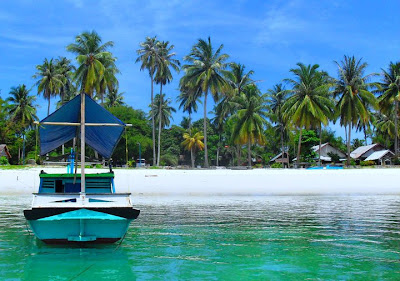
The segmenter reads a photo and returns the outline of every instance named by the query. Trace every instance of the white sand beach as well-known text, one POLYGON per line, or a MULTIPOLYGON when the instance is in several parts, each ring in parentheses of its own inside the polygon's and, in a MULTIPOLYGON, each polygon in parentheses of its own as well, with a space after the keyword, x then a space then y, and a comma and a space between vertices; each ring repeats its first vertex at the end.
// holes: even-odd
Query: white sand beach
MULTIPOLYGON (((400 169, 378 169, 316 170, 270 169, 236 170, 175 170, 153 169, 115 169, 115 183, 117 192, 130 192, 134 195, 150 196, 159 195, 284 195, 297 195, 374 194, 400 194, 400 185, 399 181, 400 169)), ((55 168, 42 167, 38 168, 30 168, 19 170, 0 170, 0 194, 29 194, 37 191, 39 182, 39 174, 42 169, 49 173, 65 173, 67 168, 55 168)), ((87 173, 107 172, 107 169, 87 169, 87 173)))

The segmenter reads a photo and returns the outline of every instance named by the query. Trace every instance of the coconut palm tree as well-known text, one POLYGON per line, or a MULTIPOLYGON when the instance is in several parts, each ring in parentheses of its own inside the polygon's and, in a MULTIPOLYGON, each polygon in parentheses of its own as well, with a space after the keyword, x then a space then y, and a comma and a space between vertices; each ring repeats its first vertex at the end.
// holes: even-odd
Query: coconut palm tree
POLYGON ((106 99, 105 106, 108 107, 112 107, 121 106, 125 105, 125 102, 122 100, 124 99, 123 94, 125 93, 118 93, 118 89, 113 89, 112 91, 107 94, 106 99))
POLYGON ((282 108, 284 112, 284 119, 288 122, 292 122, 299 130, 299 137, 297 153, 297 166, 300 161, 302 129, 306 129, 319 126, 321 130, 321 123, 327 125, 332 112, 334 105, 329 95, 329 89, 330 85, 327 79, 328 76, 326 72, 318 71, 319 65, 317 64, 307 66, 301 63, 297 63, 298 68, 291 69, 290 71, 295 75, 295 79, 285 79, 286 82, 292 85, 292 89, 286 90, 291 96, 287 99, 282 108))
POLYGON ((111 47, 115 44, 111 41, 102 44, 102 40, 99 34, 95 31, 90 32, 86 31, 75 37, 75 42, 67 46, 67 50, 77 55, 76 59, 79 65, 75 73, 75 78, 80 88, 80 93, 85 93, 92 97, 93 97, 95 90, 98 94, 100 91, 100 83, 104 76, 106 70, 106 66, 111 67, 109 65, 116 66, 112 63, 116 60, 108 50, 111 47))
MULTIPOLYGON (((169 45, 169 41, 164 41, 162 42, 158 42, 158 55, 157 68, 155 76, 155 82, 160 85, 160 92, 159 99, 160 105, 158 106, 159 112, 159 116, 161 116, 163 108, 162 104, 165 97, 162 93, 162 87, 173 80, 173 79, 170 67, 179 73, 180 61, 173 58, 176 54, 172 51, 175 45, 169 45)), ((160 160, 160 144, 161 132, 162 120, 160 117, 158 120, 159 123, 158 142, 157 166, 159 166, 160 160)))
POLYGON ((110 93, 116 89, 118 89, 119 85, 118 79, 116 78, 116 74, 119 74, 120 72, 116 66, 115 64, 116 58, 111 57, 110 59, 104 61, 104 68, 105 66, 104 74, 100 82, 98 95, 100 99, 102 106, 104 103, 104 96, 106 92, 110 93))
POLYGON ((56 67, 61 75, 62 77, 63 84, 61 85, 59 95, 60 93, 60 99, 61 103, 66 103, 64 102, 69 101, 69 97, 73 95, 75 95, 75 87, 73 84, 72 80, 74 71, 76 70, 75 66, 72 65, 70 60, 65 57, 60 57, 55 61, 56 63, 56 67))
POLYGON ((369 121, 370 115, 367 106, 370 105, 374 107, 376 106, 376 98, 368 89, 375 84, 371 83, 367 83, 368 79, 371 75, 363 76, 368 63, 362 63, 361 60, 356 60, 355 56, 349 57, 344 55, 344 59, 339 63, 335 61, 335 62, 338 67, 338 79, 335 80, 334 96, 339 98, 336 105, 336 111, 338 112, 340 119, 340 124, 348 128, 347 147, 347 165, 350 165, 351 132, 352 127, 356 126, 359 120, 361 119, 365 122, 369 121))
POLYGON ((394 122, 395 118, 393 117, 394 113, 394 106, 392 103, 392 111, 387 111, 391 114, 388 116, 386 115, 381 112, 378 112, 374 113, 373 124, 377 132, 379 132, 384 138, 386 142, 384 146, 389 147, 389 139, 393 139, 395 136, 395 126, 394 122))
POLYGON ((25 151, 25 133, 27 129, 32 127, 34 121, 38 119, 36 115, 36 105, 33 104, 37 97, 29 95, 29 91, 24 84, 17 87, 13 87, 9 93, 10 97, 7 98, 6 101, 8 103, 7 110, 12 120, 16 125, 22 136, 23 140, 23 151, 22 153, 23 163, 24 165, 25 151))
POLYGON ((37 65, 36 67, 37 71, 35 75, 33 75, 33 79, 40 79, 36 83, 38 90, 38 94, 42 93, 44 98, 48 100, 48 106, 47 115, 49 115, 50 109, 50 102, 51 96, 55 96, 60 93, 60 89, 64 84, 64 78, 61 72, 61 69, 58 68, 56 63, 53 62, 53 59, 47 60, 46 57, 42 65, 37 65))
POLYGON ((393 114, 394 120, 394 132, 398 132, 394 134, 394 149, 396 157, 400 156, 399 155, 398 139, 399 133, 398 125, 399 115, 400 88, 400 62, 395 63, 391 62, 389 66, 387 71, 382 68, 382 82, 379 84, 380 86, 379 92, 382 94, 378 97, 379 106, 381 110, 386 113, 392 115, 389 110, 393 110, 392 104, 394 104, 394 110, 395 114, 393 114))
POLYGON ((289 95, 289 92, 287 92, 282 84, 275 84, 272 89, 267 90, 267 98, 268 96, 267 103, 271 111, 270 118, 273 122, 277 124, 276 128, 279 130, 280 134, 281 141, 281 145, 282 159, 284 158, 285 149, 284 148, 284 135, 287 128, 282 108, 285 102, 289 95))
POLYGON ((237 97, 234 102, 237 103, 239 108, 232 118, 236 120, 233 127, 232 136, 235 142, 241 144, 247 144, 248 148, 248 165, 251 166, 251 145, 257 143, 261 145, 265 143, 265 139, 264 130, 266 123, 267 114, 266 95, 261 95, 259 89, 254 85, 247 85, 237 97))
POLYGON ((202 93, 201 87, 197 87, 191 88, 184 86, 180 88, 180 93, 178 97, 177 96, 177 101, 181 103, 179 105, 179 109, 183 109, 183 112, 187 112, 189 116, 188 119, 189 122, 188 127, 191 128, 191 114, 195 112, 197 112, 199 99, 202 93))
MULTIPOLYGON (((152 110, 154 105, 154 93, 153 89, 154 83, 154 76, 157 69, 158 61, 158 41, 155 35, 154 37, 146 37, 145 41, 140 44, 140 48, 136 51, 138 56, 135 63, 141 62, 141 66, 140 69, 143 70, 147 69, 151 80, 151 104, 150 106, 152 110)), ((155 136, 155 127, 154 110, 152 112, 151 119, 152 123, 152 129, 153 151, 153 166, 157 165, 156 164, 156 159, 155 136)))
POLYGON ((211 93, 215 101, 219 101, 219 95, 223 89, 227 87, 227 83, 224 77, 227 73, 224 69, 227 67, 226 60, 230 57, 226 54, 221 54, 223 46, 221 44, 215 53, 209 36, 207 41, 200 38, 197 43, 193 46, 191 52, 183 59, 189 63, 183 66, 185 73, 185 75, 181 78, 180 85, 183 86, 193 87, 200 86, 204 95, 204 116, 203 120, 204 142, 204 149, 205 153, 204 162, 204 167, 209 167, 207 143, 207 97, 209 92, 211 93))
POLYGON ((182 144, 186 150, 190 151, 191 155, 191 164, 193 169, 195 166, 195 156, 194 151, 195 153, 196 149, 203 150, 205 144, 201 141, 205 138, 204 137, 201 133, 195 129, 188 129, 188 131, 183 134, 184 142, 183 140, 182 144))
MULTIPOLYGON (((154 110, 154 115, 155 119, 160 123, 158 134, 158 154, 157 161, 156 165, 159 166, 160 162, 161 137, 161 133, 162 129, 166 126, 168 127, 172 118, 172 112, 176 112, 176 109, 170 106, 171 102, 171 100, 170 99, 166 99, 165 94, 157 94, 155 97, 154 102, 154 106, 152 110, 154 110)), ((150 114, 153 114, 153 112, 150 112, 150 114)))

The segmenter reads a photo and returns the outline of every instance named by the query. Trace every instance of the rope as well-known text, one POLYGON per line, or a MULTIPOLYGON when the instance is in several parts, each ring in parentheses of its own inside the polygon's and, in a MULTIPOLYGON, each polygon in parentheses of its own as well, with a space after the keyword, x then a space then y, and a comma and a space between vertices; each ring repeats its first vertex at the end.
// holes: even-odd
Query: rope
MULTIPOLYGON (((68 280, 70 281, 74 280, 93 267, 96 263, 92 263, 83 270, 76 275, 74 276, 70 279, 68 280)), ((111 252, 116 252, 114 251, 118 250, 122 243, 128 231, 127 231, 121 239, 122 240, 118 243, 117 247, 111 252)))

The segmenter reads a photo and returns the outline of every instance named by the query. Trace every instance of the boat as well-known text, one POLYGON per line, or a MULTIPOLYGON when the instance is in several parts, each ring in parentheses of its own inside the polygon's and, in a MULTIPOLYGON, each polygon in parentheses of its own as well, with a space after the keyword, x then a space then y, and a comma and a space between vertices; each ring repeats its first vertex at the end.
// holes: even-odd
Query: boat
MULTIPOLYGON (((130 193, 116 193, 114 181, 114 173, 110 164, 110 171, 106 173, 85 174, 85 150, 86 144, 95 150, 106 159, 110 159, 127 125, 110 113, 85 94, 80 94, 50 115, 39 122, 40 146, 40 154, 44 155, 70 140, 80 138, 80 152, 81 170, 78 174, 77 163, 74 169, 70 166, 66 174, 52 174, 41 171, 38 192, 33 194, 32 208, 24 211, 24 215, 32 231, 38 239, 46 243, 113 243, 122 239, 127 232, 130 222, 139 216, 140 211, 133 208, 130 193)), ((74 164, 76 161, 70 161, 70 165, 74 164)))

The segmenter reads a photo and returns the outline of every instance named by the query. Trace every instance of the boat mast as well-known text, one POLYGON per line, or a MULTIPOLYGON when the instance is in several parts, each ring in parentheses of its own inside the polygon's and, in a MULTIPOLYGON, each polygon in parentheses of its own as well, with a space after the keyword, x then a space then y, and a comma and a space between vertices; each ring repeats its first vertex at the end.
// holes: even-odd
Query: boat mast
POLYGON ((81 131, 81 194, 85 196, 85 94, 81 92, 81 125, 80 123, 81 131))

